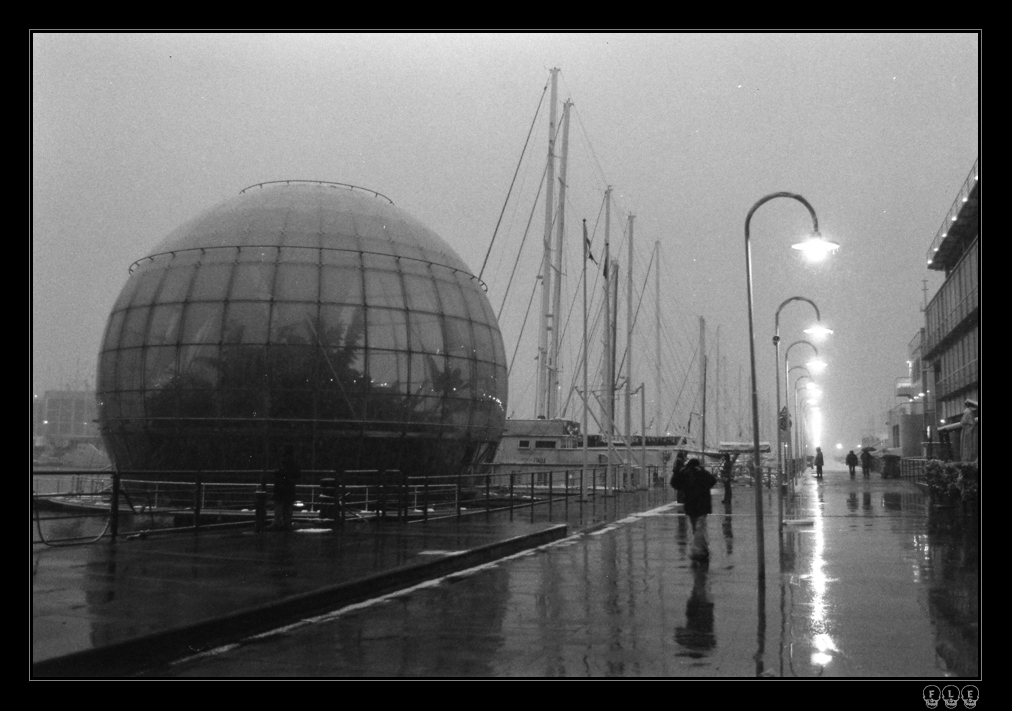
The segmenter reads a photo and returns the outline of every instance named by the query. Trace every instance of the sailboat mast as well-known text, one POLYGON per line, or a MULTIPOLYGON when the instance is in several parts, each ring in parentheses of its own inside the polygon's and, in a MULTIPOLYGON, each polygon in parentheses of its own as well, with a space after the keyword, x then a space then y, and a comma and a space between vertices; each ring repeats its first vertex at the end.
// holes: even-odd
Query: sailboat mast
POLYGON ((662 437, 661 424, 662 413, 661 404, 661 381, 662 375, 661 371, 660 300, 660 290, 659 271, 660 267, 659 256, 659 240, 655 240, 655 341, 656 363, 655 411, 655 436, 662 437))
MULTIPOLYGON (((617 373, 616 369, 617 359, 617 329, 618 295, 619 279, 618 275, 619 263, 615 258, 609 268, 609 274, 611 278, 611 292, 608 297, 612 299, 612 309, 613 319, 609 327, 611 331, 610 341, 612 350, 609 354, 611 379, 608 391, 610 432, 609 433, 609 462, 614 448, 613 444, 615 431, 616 400, 615 395, 617 373)), ((616 456, 616 463, 621 462, 616 456)))
POLYGON ((587 264, 589 248, 589 240, 587 235, 586 218, 583 223, 582 299, 583 303, 583 337, 582 351, 583 401, 582 426, 581 430, 583 455, 582 459, 580 500, 582 501, 585 494, 585 485, 588 461, 588 412, 590 396, 589 389, 588 364, 588 312, 587 277, 587 264))
POLYGON ((561 329, 561 299, 563 240, 564 236, 569 126, 570 109, 572 102, 568 100, 563 105, 563 135, 559 183, 559 195, 556 224, 556 246, 554 258, 555 264, 553 270, 553 298, 551 322, 551 351, 549 355, 547 406, 547 417, 551 419, 558 416, 559 375, 559 357, 561 329))
POLYGON ((603 400, 603 415, 602 419, 605 429, 606 442, 608 446, 610 463, 610 455, 612 424, 611 417, 611 391, 613 380, 612 370, 613 366, 611 342, 611 296, 609 283, 610 249, 610 210, 611 186, 606 189, 605 198, 605 243, 603 279, 604 299, 604 367, 602 388, 603 400))
POLYGON ((628 268, 627 291, 627 323, 626 379, 624 393, 625 426, 624 433, 626 440, 626 473, 627 479, 631 473, 628 469, 631 465, 631 434, 632 422, 631 407, 633 346, 632 342, 633 330, 633 281, 632 277, 633 263, 633 235, 634 215, 630 214, 628 218, 628 268))
POLYGON ((700 375, 701 429, 700 448, 705 452, 706 412, 706 356, 705 333, 705 317, 699 316, 700 339, 699 348, 700 357, 699 361, 700 375))
POLYGON ((609 355, 611 362, 610 368, 612 380, 609 384, 609 410, 613 433, 617 428, 615 424, 616 400, 615 395, 617 376, 616 366, 617 362, 618 293, 619 281, 618 271, 619 265, 618 259, 613 259, 610 267, 611 285, 612 313, 613 317, 610 325, 611 331, 611 351, 609 355))
POLYGON ((556 128, 557 98, 557 80, 558 68, 551 68, 550 124, 549 131, 545 228, 543 242, 543 256, 541 280, 542 298, 541 321, 539 336, 537 385, 536 390, 535 417, 542 418, 547 417, 547 398, 549 366, 548 349, 548 322, 549 316, 552 261, 551 246, 551 233, 553 221, 555 172, 554 167, 554 148, 556 128))
POLYGON ((718 448, 721 437, 721 408, 720 385, 720 326, 718 325, 716 333, 715 359, 716 363, 715 382, 714 391, 715 389, 715 412, 714 421, 715 425, 713 429, 715 433, 714 440, 718 448))

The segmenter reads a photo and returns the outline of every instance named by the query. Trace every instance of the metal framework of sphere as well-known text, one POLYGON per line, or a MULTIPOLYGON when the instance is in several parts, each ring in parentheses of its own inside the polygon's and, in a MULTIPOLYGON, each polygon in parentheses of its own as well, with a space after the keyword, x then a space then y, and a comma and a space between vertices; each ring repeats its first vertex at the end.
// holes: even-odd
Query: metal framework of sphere
POLYGON ((262 470, 275 467, 282 446, 293 443, 302 467, 316 470, 399 469, 409 475, 455 475, 468 465, 491 460, 504 427, 507 395, 506 359, 498 324, 481 284, 443 239, 377 193, 334 183, 294 181, 256 185, 175 230, 148 256, 135 263, 108 320, 99 359, 97 391, 101 431, 118 470, 262 470))

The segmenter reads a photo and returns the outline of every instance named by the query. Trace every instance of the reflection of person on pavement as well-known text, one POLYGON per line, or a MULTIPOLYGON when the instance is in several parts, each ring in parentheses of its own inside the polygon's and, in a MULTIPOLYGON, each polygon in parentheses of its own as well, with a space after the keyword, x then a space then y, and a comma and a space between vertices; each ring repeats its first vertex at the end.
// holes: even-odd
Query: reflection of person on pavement
POLYGON ((725 514, 722 521, 722 532, 724 536, 727 554, 730 555, 733 553, 733 534, 732 527, 731 506, 728 502, 725 506, 725 514))
POLYGON ((855 479, 856 467, 859 462, 857 455, 855 454, 853 450, 850 450, 846 458, 846 463, 849 468, 850 477, 855 479))
POLYGON ((686 604, 686 624, 675 629, 675 642, 686 650, 686 656, 697 658, 706 657, 706 652, 717 646, 714 631, 714 604, 710 596, 707 570, 704 566, 694 569, 694 582, 691 594, 686 604))

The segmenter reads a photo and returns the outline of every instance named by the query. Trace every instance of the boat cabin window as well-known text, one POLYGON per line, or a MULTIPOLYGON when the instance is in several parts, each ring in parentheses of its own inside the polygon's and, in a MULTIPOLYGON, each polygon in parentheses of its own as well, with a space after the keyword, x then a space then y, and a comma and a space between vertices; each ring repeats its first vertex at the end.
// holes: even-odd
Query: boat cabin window
POLYGON ((524 449, 530 448, 530 440, 519 440, 519 448, 524 449))
POLYGON ((554 449, 557 445, 556 441, 552 440, 535 440, 535 448, 542 449, 554 449))

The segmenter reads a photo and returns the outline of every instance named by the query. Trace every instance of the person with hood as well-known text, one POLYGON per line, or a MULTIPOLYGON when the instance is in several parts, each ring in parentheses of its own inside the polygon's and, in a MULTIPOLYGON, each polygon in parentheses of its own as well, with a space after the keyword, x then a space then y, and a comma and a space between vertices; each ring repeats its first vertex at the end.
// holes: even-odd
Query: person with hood
POLYGON ((706 525, 707 517, 712 511, 710 490, 717 482, 716 477, 700 465, 700 461, 693 457, 673 478, 674 487, 682 492, 684 511, 691 523, 693 535, 690 557, 694 562, 705 563, 709 561, 709 552, 706 525))
POLYGON ((860 457, 864 478, 870 478, 870 471, 872 467, 873 459, 869 449, 864 448, 860 457))
POLYGON ((859 461, 857 455, 851 449, 847 456, 845 461, 849 468, 850 476, 852 479, 855 478, 856 471, 856 467, 859 461))
POLYGON ((686 460, 687 454, 685 450, 679 450, 676 455, 673 466, 672 476, 670 480, 670 484, 672 488, 676 489, 676 502, 680 504, 683 503, 683 492, 678 488, 677 484, 680 473, 686 465, 686 460))
POLYGON ((822 452, 821 447, 816 447, 816 454, 814 459, 814 463, 816 467, 816 479, 822 479, 823 475, 824 457, 822 452))

